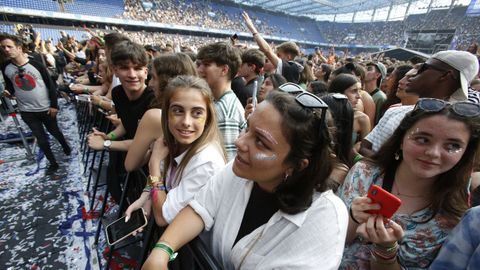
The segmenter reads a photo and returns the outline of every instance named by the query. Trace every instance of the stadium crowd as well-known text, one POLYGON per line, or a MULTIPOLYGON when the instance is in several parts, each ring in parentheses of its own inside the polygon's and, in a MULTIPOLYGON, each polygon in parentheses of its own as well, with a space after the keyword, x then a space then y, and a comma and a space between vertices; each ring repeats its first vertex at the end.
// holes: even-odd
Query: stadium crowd
MULTIPOLYGON (((480 266, 480 164, 476 158, 480 145, 479 49, 473 43, 468 50, 439 51, 428 58, 414 57, 406 61, 370 54, 350 55, 347 51, 340 54, 334 47, 305 54, 296 43, 290 41, 271 46, 263 37, 275 28, 260 25, 245 12, 235 20, 202 2, 177 5, 177 1, 140 1, 129 0, 125 6, 124 17, 140 20, 203 26, 251 33, 254 42, 241 44, 234 37, 224 40, 145 32, 113 31, 102 33, 85 28, 91 37, 81 41, 63 32, 60 40, 43 39, 33 28, 22 29, 15 35, 4 33, 0 35, 5 96, 16 99, 22 118, 32 130, 50 163, 48 173, 59 169, 43 126, 60 142, 66 155, 72 152, 56 123, 57 94, 70 101, 76 98, 109 112, 113 127, 109 130, 93 130, 87 137, 88 147, 94 151, 109 151, 108 189, 117 204, 121 201, 121 172, 146 171, 147 179, 138 178, 127 192, 129 204, 122 209, 128 220, 134 211, 143 208, 159 227, 167 227, 156 239, 142 269, 166 269, 170 261, 192 259, 183 251, 176 260, 176 251, 200 234, 213 257, 225 269, 471 269, 480 266)), ((404 25, 395 23, 383 23, 338 27, 327 23, 323 33, 342 44, 346 40, 341 34, 355 33, 354 43, 371 44, 393 43, 403 37, 404 25)))

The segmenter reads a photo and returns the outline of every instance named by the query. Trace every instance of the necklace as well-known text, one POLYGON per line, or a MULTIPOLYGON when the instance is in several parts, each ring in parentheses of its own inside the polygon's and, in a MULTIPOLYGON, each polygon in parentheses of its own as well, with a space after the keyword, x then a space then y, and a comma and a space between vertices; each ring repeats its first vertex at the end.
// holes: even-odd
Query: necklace
POLYGON ((236 269, 239 270, 240 270, 247 256, 249 255, 253 248, 257 243, 263 235, 264 232, 267 226, 267 224, 265 224, 265 226, 259 234, 257 234, 257 235, 253 242, 250 246, 246 253, 244 255, 241 260, 238 268, 236 269))
POLYGON ((396 189, 396 190, 395 194, 399 196, 410 198, 424 198, 427 196, 425 195, 414 195, 404 194, 400 192, 399 187, 396 180, 395 182, 394 180, 394 185, 396 189))

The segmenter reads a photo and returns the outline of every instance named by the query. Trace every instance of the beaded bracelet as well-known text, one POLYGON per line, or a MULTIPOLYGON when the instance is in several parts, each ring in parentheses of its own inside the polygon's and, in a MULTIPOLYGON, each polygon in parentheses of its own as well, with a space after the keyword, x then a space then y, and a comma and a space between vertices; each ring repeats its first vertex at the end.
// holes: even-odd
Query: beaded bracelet
POLYGON ((163 182, 159 182, 152 186, 152 190, 157 189, 155 190, 166 191, 166 188, 163 182))
POLYGON ((373 256, 380 259, 384 261, 390 261, 396 258, 398 250, 399 247, 397 242, 396 242, 391 246, 387 247, 375 244, 374 244, 372 249, 371 251, 373 256))
POLYGON ((163 242, 160 242, 155 244, 154 248, 157 248, 167 253, 169 257, 169 261, 173 261, 177 257, 177 253, 173 251, 173 250, 167 243, 163 242))
POLYGON ((150 193, 152 190, 152 186, 146 185, 144 189, 143 188, 143 192, 145 192, 150 193))

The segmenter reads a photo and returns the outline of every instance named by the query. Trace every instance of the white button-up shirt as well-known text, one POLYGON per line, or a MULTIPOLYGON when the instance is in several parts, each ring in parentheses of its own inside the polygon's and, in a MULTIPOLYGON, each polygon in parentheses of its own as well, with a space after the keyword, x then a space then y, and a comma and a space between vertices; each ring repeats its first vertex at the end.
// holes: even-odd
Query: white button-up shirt
MULTIPOLYGON (((174 183, 174 186, 169 190, 165 201, 162 207, 163 218, 169 223, 171 223, 177 214, 192 200, 194 196, 207 182, 214 174, 225 166, 225 162, 221 152, 215 145, 211 144, 202 149, 191 158, 183 170, 179 183, 174 183)), ((187 151, 175 158, 176 163, 180 164, 187 151)))
POLYGON ((320 193, 315 193, 312 204, 306 211, 293 215, 288 214, 278 211, 271 217, 269 221, 241 239, 233 246, 236 237, 238 233, 253 185, 252 181, 236 177, 232 170, 232 161, 224 169, 213 177, 201 190, 190 203, 191 207, 200 215, 204 222, 206 230, 210 231, 210 246, 215 257, 222 265, 224 269, 337 269, 342 258, 348 223, 348 214, 344 203, 331 191, 320 193))

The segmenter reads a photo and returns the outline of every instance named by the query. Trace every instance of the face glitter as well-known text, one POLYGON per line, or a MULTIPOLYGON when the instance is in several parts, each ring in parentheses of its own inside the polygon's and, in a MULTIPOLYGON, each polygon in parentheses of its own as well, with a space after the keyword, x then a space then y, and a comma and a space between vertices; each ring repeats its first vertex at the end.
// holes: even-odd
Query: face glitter
POLYGON ((276 160, 277 158, 276 154, 274 154, 270 156, 267 155, 263 153, 258 153, 255 155, 255 159, 260 160, 276 160))
POLYGON ((278 143, 268 131, 262 129, 257 127, 256 130, 264 136, 271 142, 274 144, 278 145, 278 143))
POLYGON ((419 133, 420 133, 420 129, 418 128, 414 129, 416 130, 410 132, 407 136, 407 139, 412 139, 413 136, 419 133))

